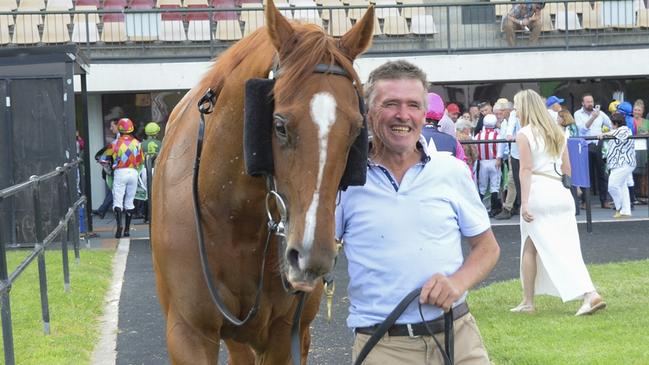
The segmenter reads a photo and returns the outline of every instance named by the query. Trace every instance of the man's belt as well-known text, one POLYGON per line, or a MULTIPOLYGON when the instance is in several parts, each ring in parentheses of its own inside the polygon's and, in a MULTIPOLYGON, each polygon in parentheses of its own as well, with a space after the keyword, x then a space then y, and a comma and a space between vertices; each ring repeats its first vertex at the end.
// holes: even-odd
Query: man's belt
MULTIPOLYGON (((430 334, 426 328, 426 324, 435 334, 444 332, 444 317, 440 317, 437 319, 429 321, 424 324, 423 322, 412 324, 396 324, 390 327, 388 331, 388 336, 408 336, 412 337, 421 336, 430 336, 430 334)), ((453 308, 453 319, 454 321, 469 313, 468 305, 465 301, 453 308)), ((368 335, 372 335, 378 328, 379 324, 373 326, 356 328, 354 332, 368 335)))

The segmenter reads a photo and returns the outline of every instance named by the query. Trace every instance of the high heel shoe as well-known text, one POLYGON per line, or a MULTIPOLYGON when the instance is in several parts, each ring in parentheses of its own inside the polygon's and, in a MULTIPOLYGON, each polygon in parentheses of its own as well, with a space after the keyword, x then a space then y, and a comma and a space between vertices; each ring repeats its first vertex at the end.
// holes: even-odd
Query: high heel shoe
POLYGON ((510 312, 519 313, 533 313, 535 310, 534 306, 530 304, 519 304, 519 305, 515 307, 510 309, 510 312))
POLYGON ((602 298, 599 294, 595 294, 585 303, 584 303, 576 313, 575 316, 589 315, 594 313, 597 311, 606 307, 606 303, 605 303, 602 298))

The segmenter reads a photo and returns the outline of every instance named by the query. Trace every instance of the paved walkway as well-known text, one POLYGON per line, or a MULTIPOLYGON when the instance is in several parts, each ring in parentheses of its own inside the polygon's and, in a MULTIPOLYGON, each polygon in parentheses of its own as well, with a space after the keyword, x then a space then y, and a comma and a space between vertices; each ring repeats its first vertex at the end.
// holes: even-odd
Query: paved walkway
MULTIPOLYGON (((155 289, 155 281, 151 264, 150 248, 148 240, 148 225, 136 225, 131 237, 119 304, 118 332, 115 358, 100 359, 97 364, 141 365, 168 364, 164 335, 164 325, 155 289)), ((649 258, 649 222, 647 206, 638 206, 634 212, 634 218, 622 221, 612 221, 613 211, 596 208, 593 212, 593 233, 587 233, 585 224, 579 224, 583 255, 586 263, 602 263, 649 258)), ((347 260, 342 256, 335 269, 337 291, 334 300, 333 318, 329 324, 326 320, 326 307, 323 302, 320 314, 312 324, 312 343, 309 364, 322 365, 350 363, 352 335, 345 325, 348 302, 346 295, 347 277, 346 270, 347 260)), ((508 221, 493 221, 493 229, 501 248, 501 260, 483 285, 487 285, 492 282, 518 278, 520 240, 517 216, 508 221)), ((114 223, 108 218, 95 221, 95 231, 100 235, 90 239, 90 247, 116 247, 118 240, 112 238, 114 223)), ((221 352, 220 363, 225 364, 225 351, 221 352)), ((585 211, 578 220, 585 221, 585 211)), ((513 305, 519 298, 512 298, 513 305)))

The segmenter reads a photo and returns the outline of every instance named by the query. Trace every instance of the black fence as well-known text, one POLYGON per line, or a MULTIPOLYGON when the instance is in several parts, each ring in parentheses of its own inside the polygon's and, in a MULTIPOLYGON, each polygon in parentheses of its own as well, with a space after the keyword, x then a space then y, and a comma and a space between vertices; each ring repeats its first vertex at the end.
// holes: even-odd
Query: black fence
MULTIPOLYGON (((150 57, 155 50, 168 50, 157 56, 169 57, 212 56, 263 25, 265 21, 261 0, 162 0, 95 0, 96 5, 59 5, 50 7, 46 4, 0 11, 0 46, 12 47, 45 44, 76 43, 95 58, 109 57, 104 51, 146 50, 150 57)), ((449 53, 494 50, 508 50, 513 47, 506 41, 505 30, 507 15, 518 2, 503 1, 448 3, 424 2, 424 0, 373 0, 376 6, 376 19, 373 45, 368 54, 403 53, 449 53)), ((641 47, 649 45, 649 10, 644 0, 612 0, 591 2, 577 1, 545 2, 540 21, 528 26, 514 26, 516 48, 546 49, 562 49, 610 47, 641 47), (531 43, 530 37, 536 27, 540 28, 540 41, 531 43)), ((287 18, 317 24, 334 37, 341 36, 362 16, 370 4, 368 0, 292 0, 275 4, 287 18)), ((136 56, 136 52, 125 52, 123 57, 136 56)))
POLYGON ((10 291, 13 284, 20 275, 34 260, 38 260, 39 281, 43 329, 45 334, 50 334, 50 322, 47 281, 46 273, 45 250, 57 237, 60 239, 63 268, 64 289, 67 293, 70 289, 68 250, 68 243, 72 241, 76 262, 79 263, 79 243, 80 239, 79 228, 79 209, 84 209, 85 196, 76 194, 80 181, 78 173, 82 160, 76 159, 57 168, 53 171, 40 176, 32 176, 28 181, 0 190, 0 206, 8 200, 22 192, 31 192, 33 201, 34 230, 37 242, 28 245, 34 247, 28 256, 9 274, 7 264, 7 247, 16 244, 11 242, 0 242, 0 286, 2 330, 5 364, 11 365, 15 364, 10 299, 10 291), (41 183, 45 182, 56 183, 58 178, 58 188, 60 211, 65 213, 55 228, 49 233, 45 233, 42 215, 41 194, 41 183))

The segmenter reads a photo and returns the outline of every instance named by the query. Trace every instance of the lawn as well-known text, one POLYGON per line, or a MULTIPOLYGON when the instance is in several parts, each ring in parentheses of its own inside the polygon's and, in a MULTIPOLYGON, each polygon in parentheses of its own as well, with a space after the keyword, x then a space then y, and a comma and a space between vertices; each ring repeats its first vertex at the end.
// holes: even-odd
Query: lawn
MULTIPOLYGON (((11 306, 16 364, 88 364, 95 343, 99 336, 97 318, 101 315, 104 305, 103 300, 112 275, 112 251, 82 250, 80 264, 74 264, 74 253, 70 251, 70 271, 71 291, 65 294, 63 286, 62 256, 60 251, 46 251, 46 257, 51 331, 51 335, 44 335, 41 317, 37 261, 33 262, 27 270, 22 273, 11 289, 11 306)), ((13 271, 17 264, 27 255, 27 251, 13 251, 8 253, 9 270, 13 271)), ((0 361, 4 362, 4 350, 0 342, 0 361)))
POLYGON ((469 300, 471 311, 476 318, 493 364, 539 365, 560 364, 623 364, 649 364, 649 260, 588 266, 596 287, 609 306, 592 316, 578 317, 573 316, 582 302, 578 301, 563 303, 558 297, 538 296, 536 300, 536 314, 517 314, 509 312, 509 308, 516 306, 521 301, 521 288, 519 279, 494 284, 471 293, 469 300))

